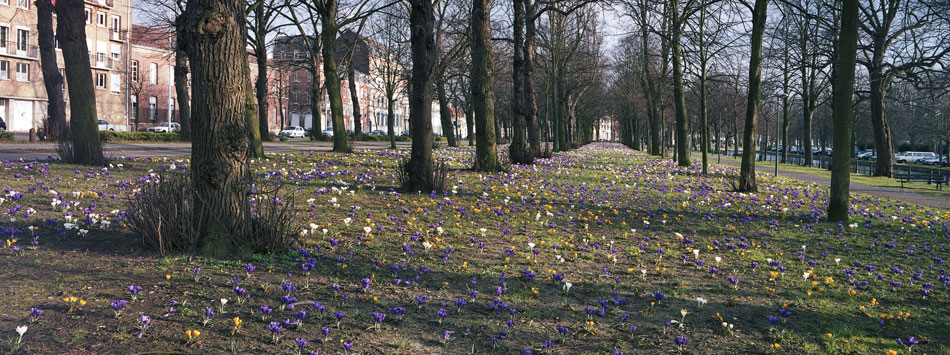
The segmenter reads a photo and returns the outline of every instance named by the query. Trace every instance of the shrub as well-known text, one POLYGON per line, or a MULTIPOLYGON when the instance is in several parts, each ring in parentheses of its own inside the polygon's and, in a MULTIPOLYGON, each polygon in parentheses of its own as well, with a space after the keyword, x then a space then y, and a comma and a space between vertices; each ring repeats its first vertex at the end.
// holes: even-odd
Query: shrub
POLYGON ((144 132, 131 132, 103 131, 99 133, 103 142, 130 141, 157 142, 177 142, 181 140, 181 135, 178 133, 166 133, 144 132))
MULTIPOLYGON (((209 220, 196 220, 192 198, 193 190, 189 175, 163 173, 149 180, 140 191, 130 198, 130 210, 126 218, 131 231, 140 237, 143 247, 163 254, 179 252, 195 252, 200 246, 201 237, 194 228, 198 223, 216 223, 209 220)), ((238 223, 238 229, 232 233, 236 245, 247 248, 244 252, 264 253, 285 251, 296 246, 298 242, 300 226, 294 196, 281 196, 277 193, 279 186, 269 191, 253 190, 251 197, 241 209, 247 211, 238 223)))
MULTIPOLYGON (((448 174, 449 168, 447 163, 444 159, 434 163, 432 171, 432 190, 438 192, 446 191, 446 187, 448 184, 448 174)), ((397 165, 397 179, 403 189, 406 189, 409 182, 409 157, 403 157, 397 165)))
POLYGON ((14 141, 15 139, 14 134, 11 132, 3 131, 5 132, 0 132, 0 141, 14 141))

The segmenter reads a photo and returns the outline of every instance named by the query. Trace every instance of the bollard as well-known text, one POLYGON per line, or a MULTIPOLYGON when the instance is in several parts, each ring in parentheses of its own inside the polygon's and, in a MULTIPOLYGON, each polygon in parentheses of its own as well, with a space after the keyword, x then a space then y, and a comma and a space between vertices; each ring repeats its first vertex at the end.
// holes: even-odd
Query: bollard
POLYGON ((36 132, 35 128, 31 128, 29 131, 29 142, 36 142, 36 132))

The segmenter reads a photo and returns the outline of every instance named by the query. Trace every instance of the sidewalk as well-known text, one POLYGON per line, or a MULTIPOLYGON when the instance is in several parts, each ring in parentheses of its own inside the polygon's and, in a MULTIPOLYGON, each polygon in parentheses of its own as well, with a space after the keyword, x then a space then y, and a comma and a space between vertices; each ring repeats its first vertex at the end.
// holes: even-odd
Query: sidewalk
MULTIPOLYGON (((911 189, 903 189, 873 186, 851 182, 850 187, 851 193, 857 193, 864 194, 901 201, 913 204, 915 203, 924 206, 950 209, 950 198, 944 196, 927 194, 918 192, 911 189)), ((830 178, 795 172, 787 171, 780 168, 778 173, 783 176, 827 187, 830 186, 830 178)), ((763 162, 756 161, 756 172, 770 175, 774 173, 774 163, 769 162, 763 166, 763 162)), ((732 166, 738 168, 741 164, 730 159, 725 159, 719 164, 732 166)), ((701 164, 701 155, 693 154, 692 157, 695 163, 701 164)), ((715 157, 711 155, 710 164, 715 164, 715 157)))

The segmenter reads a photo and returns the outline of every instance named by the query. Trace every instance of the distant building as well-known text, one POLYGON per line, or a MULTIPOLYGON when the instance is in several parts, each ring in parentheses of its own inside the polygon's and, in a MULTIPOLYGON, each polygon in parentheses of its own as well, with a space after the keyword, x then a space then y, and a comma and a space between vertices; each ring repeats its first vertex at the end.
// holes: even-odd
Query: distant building
MULTIPOLYGON (((41 130, 47 117, 48 96, 44 87, 39 55, 36 7, 31 0, 0 0, 0 116, 7 122, 8 130, 15 132, 24 132, 33 129, 41 130)), ((86 0, 86 33, 99 118, 114 124, 119 131, 128 128, 127 99, 128 39, 132 13, 130 0, 86 0)), ((57 61, 62 72, 63 60, 61 51, 57 48, 57 61)), ((66 92, 67 112, 68 117, 68 92, 66 92)))
MULTIPOLYGON (((137 25, 133 25, 132 30, 131 59, 129 65, 129 89, 128 94, 130 130, 143 130, 167 121, 179 122, 177 95, 174 86, 174 72, 175 58, 173 48, 173 33, 164 29, 137 25)), ((268 130, 276 134, 280 128, 277 110, 277 100, 275 94, 269 97, 268 130)), ((251 83, 255 82, 258 73, 256 59, 249 57, 251 76, 251 83)), ((275 81, 278 71, 269 70, 268 75, 269 82, 275 81)), ((191 82, 187 84, 190 92, 191 82)), ((192 107, 192 111, 200 108, 192 107)))
MULTIPOLYGON (((351 31, 345 31, 337 38, 336 55, 340 62, 341 90, 341 97, 343 105, 343 116, 346 130, 354 129, 353 107, 349 87, 349 83, 345 70, 346 60, 352 60, 354 65, 356 86, 360 107, 362 131, 366 133, 376 130, 388 132, 387 109, 387 102, 382 83, 382 76, 377 72, 381 66, 376 61, 382 60, 378 54, 385 49, 379 44, 351 31)), ((299 35, 278 35, 274 47, 273 60, 280 71, 286 72, 287 80, 282 86, 287 93, 287 100, 281 104, 287 114, 287 125, 298 125, 308 129, 313 126, 311 110, 313 103, 310 93, 312 78, 310 70, 311 61, 305 42, 305 38, 299 35)), ((396 97, 394 131, 397 135, 409 129, 409 119, 408 96, 404 85, 401 85, 396 97)), ((324 89, 320 110, 322 121, 321 128, 332 127, 332 116, 330 118, 329 99, 324 89)), ((432 118, 433 130, 435 134, 443 135, 438 102, 432 102, 432 118)), ((317 71, 319 80, 324 80, 322 66, 317 71)), ((454 117, 458 117, 459 111, 453 108, 454 117)), ((464 123, 460 128, 465 131, 464 123)))

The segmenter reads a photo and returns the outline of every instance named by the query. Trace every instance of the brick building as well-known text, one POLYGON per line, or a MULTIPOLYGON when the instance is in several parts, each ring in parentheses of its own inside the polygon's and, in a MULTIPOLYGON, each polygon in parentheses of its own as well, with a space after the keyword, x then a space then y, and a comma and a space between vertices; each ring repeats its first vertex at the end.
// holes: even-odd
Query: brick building
MULTIPOLYGON (((344 71, 351 60, 354 66, 356 87, 360 105, 362 130, 366 133, 376 130, 388 132, 387 111, 387 104, 381 76, 378 72, 380 56, 373 54, 386 49, 377 43, 348 30, 341 33, 337 40, 336 54, 339 61, 341 79, 341 95, 344 111, 343 115, 346 131, 354 129, 353 107, 350 92, 350 85, 344 71)), ((286 115, 286 125, 297 125, 309 129, 313 126, 311 111, 313 101, 310 96, 311 81, 309 52, 304 43, 304 38, 298 35, 277 35, 273 53, 273 61, 283 74, 278 85, 283 93, 281 105, 286 115)), ((396 97, 394 131, 397 135, 409 129, 409 119, 408 96, 405 85, 401 85, 396 97)), ((320 109, 323 129, 332 126, 329 107, 329 98, 324 91, 320 109)), ((443 134, 439 111, 439 105, 435 100, 432 104, 432 121, 434 134, 443 134)), ((464 123, 454 128, 455 131, 467 135, 464 123)), ((322 66, 318 71, 319 80, 324 80, 322 66)), ((458 117, 459 111, 453 108, 453 117, 458 117)))
MULTIPOLYGON (((142 130, 168 121, 179 122, 177 95, 174 86, 174 68, 173 33, 164 29, 137 25, 133 25, 132 29, 129 70, 129 89, 128 93, 130 130, 142 130)), ((274 94, 269 97, 270 112, 268 113, 269 131, 277 133, 280 127, 278 118, 276 92, 271 88, 274 94)), ((257 79, 257 66, 255 58, 249 57, 252 84, 257 79)), ((269 69, 268 78, 271 83, 279 72, 269 69)), ((188 87, 192 86, 188 81, 188 87)))

